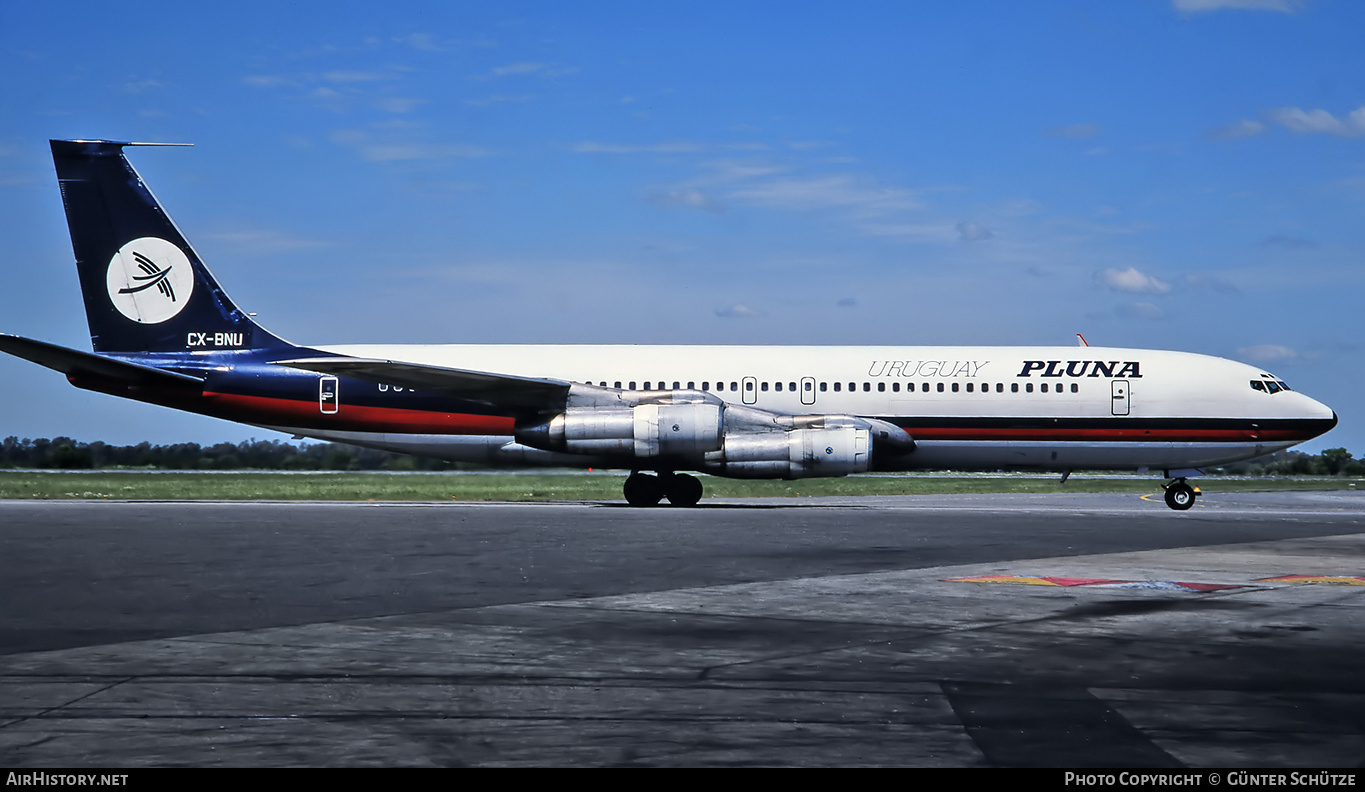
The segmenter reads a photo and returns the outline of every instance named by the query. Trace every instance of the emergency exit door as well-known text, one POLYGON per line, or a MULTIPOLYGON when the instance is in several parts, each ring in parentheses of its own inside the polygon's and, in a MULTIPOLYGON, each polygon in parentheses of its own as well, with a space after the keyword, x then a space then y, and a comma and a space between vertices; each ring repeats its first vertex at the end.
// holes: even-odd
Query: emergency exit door
POLYGON ((338 412, 339 406, 338 381, 336 377, 327 376, 320 378, 319 395, 319 403, 321 414, 334 414, 338 412))
POLYGON ((1113 380, 1111 384, 1112 390, 1112 414, 1116 416, 1127 416, 1130 412, 1130 393, 1128 380, 1113 380))

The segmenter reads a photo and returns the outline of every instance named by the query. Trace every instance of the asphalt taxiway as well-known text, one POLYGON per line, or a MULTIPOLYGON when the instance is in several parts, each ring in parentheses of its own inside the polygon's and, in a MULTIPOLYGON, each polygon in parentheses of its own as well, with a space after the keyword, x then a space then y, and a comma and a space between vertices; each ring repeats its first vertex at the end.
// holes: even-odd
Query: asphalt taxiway
POLYGON ((456 504, 0 502, 0 767, 479 765, 841 765, 1121 767, 1360 767, 1365 759, 1365 635, 1365 493, 1210 495, 1183 514, 1134 495, 999 495, 716 501, 691 509, 631 509, 619 504, 456 504))

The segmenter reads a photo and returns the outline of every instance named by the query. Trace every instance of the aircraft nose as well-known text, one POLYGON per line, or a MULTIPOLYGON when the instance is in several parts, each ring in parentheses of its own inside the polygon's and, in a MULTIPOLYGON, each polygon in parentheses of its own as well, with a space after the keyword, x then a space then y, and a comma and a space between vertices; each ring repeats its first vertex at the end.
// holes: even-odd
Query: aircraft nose
POLYGON ((1319 402, 1310 399, 1314 408, 1312 412, 1313 436, 1319 436, 1327 433, 1337 426, 1339 418, 1335 411, 1319 402))

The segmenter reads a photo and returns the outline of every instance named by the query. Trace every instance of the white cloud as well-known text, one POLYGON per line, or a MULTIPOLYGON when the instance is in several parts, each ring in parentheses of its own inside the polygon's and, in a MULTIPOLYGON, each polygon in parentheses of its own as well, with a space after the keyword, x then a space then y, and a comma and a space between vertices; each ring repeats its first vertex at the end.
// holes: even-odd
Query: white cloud
POLYGON ((396 37, 392 40, 397 43, 405 45, 415 50, 427 52, 443 52, 450 48, 436 42, 430 34, 422 33, 413 33, 406 36, 396 37))
POLYGON ((961 239, 961 235, 948 223, 905 223, 863 222, 858 226, 862 232, 872 236, 897 238, 901 240, 945 245, 961 239))
POLYGON ((545 64, 533 62, 517 62, 492 69, 492 74, 499 76, 526 74, 531 74, 540 71, 545 68, 545 64))
POLYGON ((249 86, 265 88, 287 86, 294 86, 298 84, 295 78, 287 77, 282 75, 260 74, 254 74, 242 77, 242 83, 249 86))
POLYGON ((1218 140, 1226 140, 1253 137, 1263 134, 1265 130, 1265 124, 1261 122, 1247 119, 1242 119, 1232 123, 1209 131, 1206 135, 1209 139, 1218 140))
POLYGON ((924 205, 915 193, 904 189, 881 186, 871 181, 848 174, 837 174, 828 176, 777 179, 736 189, 730 194, 733 199, 753 204, 795 210, 814 210, 834 208, 852 209, 861 217, 880 217, 900 212, 922 209, 924 205))
POLYGON ((1167 318, 1167 314, 1161 307, 1149 302, 1138 302, 1119 306, 1118 311, 1120 315, 1129 318, 1155 321, 1167 318))
POLYGON ((597 153, 620 154, 655 153, 667 154, 690 153, 698 153, 710 151, 763 151, 769 148, 768 144, 754 142, 709 144, 704 144, 691 141, 666 141, 652 144, 628 145, 599 143, 594 141, 584 141, 574 145, 572 150, 577 153, 597 153))
POLYGON ((166 87, 167 83, 157 80, 149 79, 144 80, 130 81, 122 84, 122 90, 127 93, 141 93, 145 91, 158 89, 166 87))
POLYGON ((487 74, 473 79, 486 80, 496 78, 522 76, 555 77, 576 74, 579 70, 575 67, 565 67, 555 63, 545 64, 547 63, 521 61, 494 68, 487 74))
POLYGON ((375 82, 395 79, 398 75, 389 71, 370 71, 339 70, 327 72, 321 75, 322 79, 328 82, 342 84, 375 82))
POLYGON ((216 241, 220 247, 234 253, 252 255, 268 255, 310 248, 322 247, 329 244, 320 240, 292 235, 277 229, 240 227, 233 229, 207 233, 206 237, 216 241))
POLYGON ((482 157, 492 155, 492 151, 479 147, 461 144, 441 143, 393 139, 378 140, 369 132, 362 130, 339 130, 331 134, 333 142, 356 149, 365 160, 373 162, 393 162, 482 157))
POLYGON ((692 153, 702 151, 704 147, 700 144, 688 141, 672 141, 654 144, 636 145, 624 145, 606 144, 589 141, 585 141, 574 145, 573 151, 579 153, 607 153, 622 154, 645 153, 692 153))
POLYGON ((1225 277, 1218 276, 1185 274, 1180 279, 1185 287, 1193 289, 1206 289, 1223 294, 1234 295, 1240 294, 1241 290, 1235 282, 1225 277))
POLYGON ((752 318, 761 317, 765 315, 761 310, 755 309, 743 304, 734 304, 732 306, 721 308, 715 310, 715 315, 722 318, 752 318))
POLYGON ((1294 349, 1281 345, 1258 345, 1240 348, 1236 351, 1241 358, 1259 363, 1265 363, 1288 362, 1297 360, 1301 357, 1294 349))
POLYGON ((1235 10, 1257 10, 1276 11, 1286 13, 1293 13, 1304 5, 1298 0, 1173 0, 1173 5, 1175 9, 1183 14, 1203 13, 1226 9, 1235 10))
POLYGON ((684 188, 662 192, 652 193, 647 198, 650 202, 660 206, 694 208, 712 212, 719 212, 722 208, 703 192, 694 188, 684 188))
POLYGON ((1096 273, 1096 279, 1113 290, 1134 293, 1164 294, 1171 290, 1171 286, 1167 283, 1141 272, 1132 266, 1123 270, 1112 268, 1108 268, 1096 273))
POLYGON ((991 239, 994 235, 992 231, 975 223, 967 222, 959 222, 956 227, 959 237, 963 241, 970 242, 991 239))
POLYGON ((480 99, 468 99, 464 100, 464 104, 476 107, 485 107, 505 103, 518 103, 530 101, 534 99, 534 95, 526 94, 528 95, 496 95, 480 99))
POLYGON ((1281 108, 1271 111, 1270 115, 1276 121, 1295 133, 1323 133, 1346 137, 1365 136, 1365 104, 1340 119, 1324 109, 1304 110, 1293 107, 1281 108))

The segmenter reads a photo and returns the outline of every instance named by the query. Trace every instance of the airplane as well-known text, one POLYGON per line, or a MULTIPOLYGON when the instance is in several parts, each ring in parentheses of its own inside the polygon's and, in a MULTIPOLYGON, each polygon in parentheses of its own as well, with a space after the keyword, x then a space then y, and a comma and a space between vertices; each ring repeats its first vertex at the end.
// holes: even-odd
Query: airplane
POLYGON ((1167 506, 1189 510, 1200 493, 1186 481, 1204 468, 1261 456, 1317 437, 1337 425, 1336 412, 1261 369, 1231 360, 1187 352, 1081 346, 932 347, 548 345, 294 345, 265 330, 231 300, 125 156, 125 147, 159 144, 90 140, 52 140, 50 144, 72 241, 94 353, 0 333, 0 350, 61 372, 77 387, 315 439, 492 466, 539 466, 630 469, 622 490, 630 506, 696 506, 704 492, 695 472, 734 478, 787 479, 923 469, 1052 471, 1095 470, 1162 471, 1167 506))

